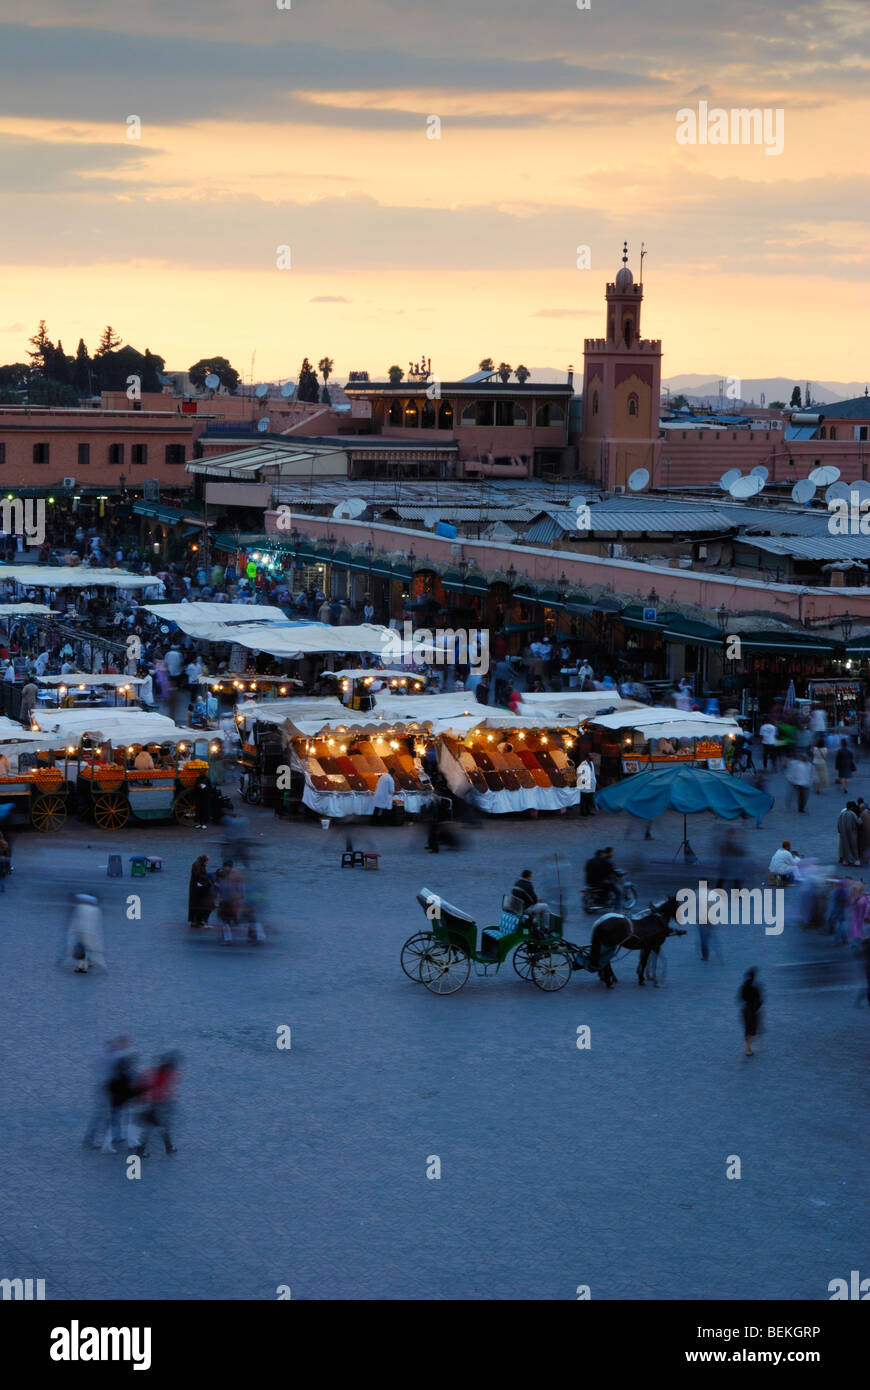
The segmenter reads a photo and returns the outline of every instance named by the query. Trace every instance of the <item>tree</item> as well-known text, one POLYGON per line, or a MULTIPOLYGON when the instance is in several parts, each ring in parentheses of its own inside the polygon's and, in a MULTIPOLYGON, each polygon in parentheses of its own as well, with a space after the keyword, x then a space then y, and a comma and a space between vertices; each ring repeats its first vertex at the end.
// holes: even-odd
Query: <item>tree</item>
POLYGON ((117 335, 111 325, 107 325, 101 336, 97 351, 95 355, 98 357, 102 357, 114 351, 121 346, 123 339, 117 335))
POLYGON ((331 396, 328 387, 328 379, 334 367, 334 360, 328 357, 322 357, 318 363, 318 368, 323 378, 324 383, 320 398, 322 404, 326 404, 331 405, 331 396))
POLYGON ((200 359, 189 368, 188 374, 192 384, 198 389, 204 389, 206 375, 214 374, 219 377, 221 385, 231 394, 236 394, 240 380, 240 375, 225 357, 218 356, 205 359, 200 359))
POLYGON ((71 375, 72 384, 81 397, 92 394, 93 382, 92 363, 84 341, 80 338, 77 348, 71 375))
POLYGON ((493 372, 495 369, 493 359, 490 357, 486 357, 479 362, 479 370, 493 372))
POLYGON ((521 385, 527 381, 530 375, 530 372, 528 368, 521 364, 515 370, 514 374, 521 385))
POLYGON ((500 362, 498 369, 498 374, 503 384, 507 384, 512 373, 512 367, 505 362, 500 362))
POLYGON ((670 408, 673 410, 681 409, 688 406, 688 402, 686 396, 683 394, 677 394, 670 399, 670 408))
POLYGON ((44 319, 39 322, 38 330, 29 340, 33 347, 33 351, 28 351, 28 355, 31 359, 32 369, 42 375, 47 375, 47 365, 54 350, 54 345, 47 333, 44 319))
POLYGON ((801 392, 799 386, 795 385, 792 392, 790 403, 792 407, 800 408, 801 404, 801 392))
POLYGON ((61 340, 59 340, 53 351, 48 365, 47 376, 52 380, 68 386, 71 382, 71 360, 66 357, 61 340))
POLYGON ((317 403, 319 399, 320 390, 317 376, 309 360, 306 356, 300 369, 296 397, 298 401, 317 403))
POLYGON ((391 384, 396 385, 400 384, 404 377, 404 371, 397 365, 391 365, 388 370, 388 377, 391 384))
POLYGON ((768 408, 773 409, 783 409, 785 405, 785 401, 772 401, 768 403, 768 408))
POLYGON ((161 356, 150 353, 150 349, 146 348, 144 358, 142 385, 142 392, 160 393, 162 389, 162 384, 160 380, 160 375, 165 367, 165 361, 161 356))
POLYGON ((27 364, 19 363, 0 365, 0 389, 7 391, 23 391, 27 389, 31 374, 31 368, 27 364))
POLYGON ((79 402, 78 394, 70 385, 54 381, 41 377, 35 377, 31 381, 28 391, 28 403, 32 405, 51 406, 78 406, 79 402))

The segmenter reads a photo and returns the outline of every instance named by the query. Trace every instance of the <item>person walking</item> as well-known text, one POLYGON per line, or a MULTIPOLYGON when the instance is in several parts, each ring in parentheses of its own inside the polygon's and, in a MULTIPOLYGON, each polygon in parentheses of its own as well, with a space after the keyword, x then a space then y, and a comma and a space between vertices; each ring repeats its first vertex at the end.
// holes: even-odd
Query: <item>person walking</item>
POLYGON ((839 854, 838 862, 849 866, 856 867, 860 866, 860 860, 858 840, 859 820, 856 802, 849 802, 840 813, 837 823, 839 854))
POLYGON ((825 750, 823 746, 817 744, 812 749, 812 770, 814 791, 818 794, 827 789, 829 785, 829 780, 825 750))
POLYGON ((777 727, 769 718, 760 728, 759 733, 762 742, 763 762, 763 770, 767 770, 769 761, 773 771, 776 771, 778 754, 777 741, 777 727))
POLYGON ((835 785, 843 787, 844 793, 848 795, 848 785, 850 777, 854 775, 857 769, 854 757, 844 737, 835 757, 835 766, 836 772, 835 785))
POLYGON ((787 774, 788 780, 794 788, 796 796, 798 813, 805 813, 808 799, 810 783, 812 778, 812 766, 806 754, 797 750, 788 763, 787 774))
POLYGON ((19 717, 23 728, 29 730, 32 724, 32 714, 38 698, 38 688, 31 677, 22 689, 19 717))
POLYGON ((85 893, 74 893, 67 933, 67 964, 72 964, 75 973, 87 973, 92 963, 105 972, 106 968, 103 944, 102 925, 102 914, 97 896, 85 893))
POLYGON ((140 1093, 140 1086, 135 1075, 134 1064, 134 1055, 128 1039, 122 1039, 123 1046, 116 1051, 107 1085, 110 1108, 110 1127, 102 1147, 102 1152, 115 1153, 113 1145, 116 1138, 121 1138, 126 1120, 126 1142, 132 1146, 133 1138, 130 1106, 140 1093))
POLYGON ((207 870, 209 856, 204 854, 196 859, 191 868, 189 883, 188 910, 189 927, 196 928, 204 927, 215 904, 215 893, 214 880, 207 870))
POLYGON ((395 781, 388 771, 381 774, 376 785, 373 798, 373 820, 383 819, 391 813, 395 791, 395 781))
POLYGON ((761 1017, 763 1005, 763 993, 756 979, 757 972, 754 967, 746 971, 743 984, 738 994, 738 999, 741 1009, 746 1057, 754 1056, 753 1044, 761 1030, 761 1017))
POLYGON ((105 1144, 111 1144, 111 1105, 110 1084, 118 1057, 130 1047, 130 1039, 126 1037, 117 1037, 106 1042, 96 1057, 94 1065, 97 1078, 97 1085, 93 1108, 82 1142, 82 1148, 86 1150, 99 1149, 105 1144))
POLYGON ((595 815, 594 806, 594 798, 597 786, 596 770, 591 755, 586 754, 577 766, 576 784, 580 791, 580 808, 579 813, 581 817, 589 817, 595 815))
POLYGON ((858 845, 861 864, 865 866, 870 862, 870 807, 860 797, 856 804, 859 819, 858 836, 858 845))
POLYGON ((159 1060, 155 1068, 146 1075, 142 1092, 144 1099, 144 1109, 138 1118, 143 1130, 139 1145, 132 1151, 140 1157, 148 1157, 146 1146, 150 1131, 158 1131, 162 1136, 167 1156, 176 1154, 177 1150, 172 1142, 169 1126, 172 1122, 180 1075, 178 1054, 168 1053, 159 1060))
POLYGON ((208 774, 204 769, 199 772, 193 788, 195 819, 195 828, 203 830, 207 829, 210 813, 213 788, 208 774))

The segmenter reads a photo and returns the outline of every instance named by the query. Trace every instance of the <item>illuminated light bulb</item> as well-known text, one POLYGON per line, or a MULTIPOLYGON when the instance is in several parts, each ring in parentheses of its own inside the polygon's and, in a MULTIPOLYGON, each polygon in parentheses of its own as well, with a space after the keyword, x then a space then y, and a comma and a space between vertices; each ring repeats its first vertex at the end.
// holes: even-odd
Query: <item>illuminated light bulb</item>
POLYGON ((340 746, 340 752, 344 755, 347 751, 347 746, 343 744, 341 745, 340 746))
POLYGON ((213 753, 217 753, 219 750, 219 745, 215 744, 211 746, 211 750, 209 750, 213 753))
POLYGON ((66 693, 67 687, 62 685, 59 688, 59 693, 63 695, 64 694, 66 693))
POLYGON ((524 740, 526 736, 524 731, 520 731, 519 734, 519 738, 520 740, 524 740))
POLYGON ((187 746, 183 743, 179 743, 178 746, 179 751, 185 751, 186 747, 187 746))
POLYGON ((134 746, 129 746, 127 750, 129 754, 131 754, 135 751, 134 746))
POLYGON ((286 694, 286 687, 281 686, 280 689, 279 693, 282 695, 286 694))
POLYGON ((252 690, 256 690, 256 683, 251 683, 250 685, 250 689, 252 690))
POLYGON ((76 751, 75 750, 74 746, 70 746, 66 749, 68 754, 72 754, 76 751))
POLYGON ((548 743, 548 739, 546 736, 542 736, 541 740, 542 744, 546 744, 548 743))

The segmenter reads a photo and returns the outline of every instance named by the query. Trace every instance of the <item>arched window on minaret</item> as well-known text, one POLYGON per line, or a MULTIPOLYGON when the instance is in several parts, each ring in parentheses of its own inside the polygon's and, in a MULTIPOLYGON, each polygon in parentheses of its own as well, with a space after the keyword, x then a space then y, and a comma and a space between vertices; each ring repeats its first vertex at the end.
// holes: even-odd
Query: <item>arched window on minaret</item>
POLYGON ((628 399, 628 412, 630 416, 637 416, 639 409, 639 399, 637 393, 632 393, 628 399))
POLYGON ((592 412, 593 416, 598 414, 599 410, 599 396, 597 391, 594 391, 592 398, 592 412))
POLYGON ((624 326, 624 336, 626 347, 631 347, 632 343, 633 327, 633 320, 629 317, 625 319, 624 326))

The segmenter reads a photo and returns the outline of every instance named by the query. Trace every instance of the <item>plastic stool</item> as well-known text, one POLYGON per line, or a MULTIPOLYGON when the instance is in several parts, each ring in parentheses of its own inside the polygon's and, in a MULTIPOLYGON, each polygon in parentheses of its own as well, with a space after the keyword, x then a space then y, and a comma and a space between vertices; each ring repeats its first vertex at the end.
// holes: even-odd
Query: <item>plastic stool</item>
POLYGON ((379 854, 371 852, 364 852, 363 866, 365 870, 379 870, 379 854))
POLYGON ((122 863, 121 855, 113 854, 108 855, 107 876, 115 878, 123 876, 122 863))
POLYGON ((342 853, 341 867, 363 865, 365 861, 365 856, 363 852, 358 850, 347 850, 342 853))
POLYGON ((147 868, 149 872, 162 872, 163 861, 161 856, 146 856, 146 862, 147 868))
POLYGON ((144 856, 130 856, 131 872, 131 877, 145 877, 148 871, 147 858, 144 856))

